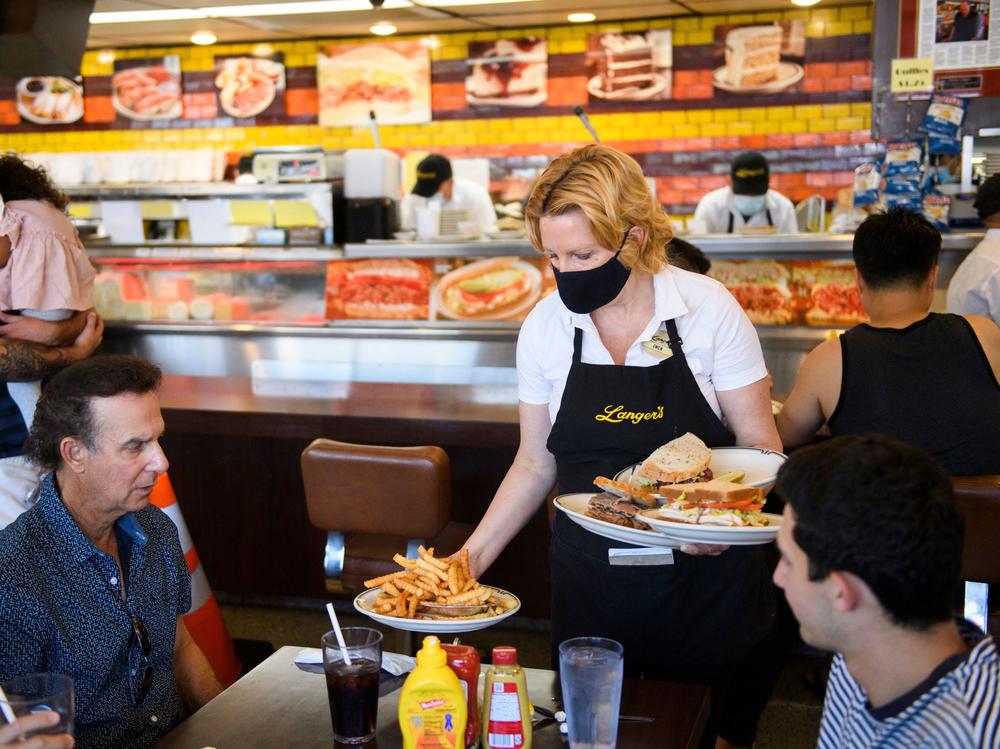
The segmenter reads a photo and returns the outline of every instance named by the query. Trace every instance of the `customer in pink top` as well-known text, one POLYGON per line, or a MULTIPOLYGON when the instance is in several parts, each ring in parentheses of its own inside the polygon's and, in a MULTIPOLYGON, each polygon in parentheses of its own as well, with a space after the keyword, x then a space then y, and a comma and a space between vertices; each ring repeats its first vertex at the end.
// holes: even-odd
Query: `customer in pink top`
MULTIPOLYGON (((0 328, 0 337, 59 347, 70 345, 84 329, 91 303, 95 274, 75 228, 64 213, 68 200, 52 183, 43 169, 34 167, 11 154, 0 156, 0 328)), ((40 388, 40 381, 12 382, 5 372, 0 372, 0 433, 0 442, 12 443, 0 452, 0 528, 29 506, 38 482, 38 472, 13 446, 21 432, 30 428, 40 388)))

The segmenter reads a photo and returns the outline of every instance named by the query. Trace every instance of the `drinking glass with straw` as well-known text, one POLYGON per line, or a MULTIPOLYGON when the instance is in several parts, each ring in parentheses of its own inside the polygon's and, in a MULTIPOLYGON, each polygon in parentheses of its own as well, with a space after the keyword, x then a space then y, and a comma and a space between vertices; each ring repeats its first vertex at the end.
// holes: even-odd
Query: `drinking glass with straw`
POLYGON ((377 717, 379 675, 382 657, 382 634, 377 630, 366 627, 349 627, 341 628, 332 604, 327 603, 327 609, 333 629, 322 637, 324 668, 330 705, 333 733, 336 741, 352 744, 365 742, 374 737, 377 717))

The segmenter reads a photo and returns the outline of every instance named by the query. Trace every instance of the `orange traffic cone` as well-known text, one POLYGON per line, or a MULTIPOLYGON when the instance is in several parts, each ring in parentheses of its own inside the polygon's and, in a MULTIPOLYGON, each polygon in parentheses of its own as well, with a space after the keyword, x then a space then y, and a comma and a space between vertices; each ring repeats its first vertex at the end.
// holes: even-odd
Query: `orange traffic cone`
POLYGON ((212 592, 177 501, 168 477, 165 473, 160 475, 151 495, 151 502, 162 510, 175 524, 191 577, 191 609, 184 617, 184 622, 193 638, 207 657, 217 677, 224 687, 233 683, 240 674, 242 667, 236 656, 232 640, 224 624, 218 604, 212 592))

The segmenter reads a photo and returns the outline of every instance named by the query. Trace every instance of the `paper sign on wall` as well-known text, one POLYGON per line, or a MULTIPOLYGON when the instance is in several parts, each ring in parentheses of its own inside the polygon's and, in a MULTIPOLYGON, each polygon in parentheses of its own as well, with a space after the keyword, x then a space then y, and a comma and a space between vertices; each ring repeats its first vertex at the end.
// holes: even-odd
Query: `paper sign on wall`
POLYGON ((933 73, 934 63, 933 58, 907 58, 893 59, 890 87, 891 93, 929 92, 933 90, 933 73))

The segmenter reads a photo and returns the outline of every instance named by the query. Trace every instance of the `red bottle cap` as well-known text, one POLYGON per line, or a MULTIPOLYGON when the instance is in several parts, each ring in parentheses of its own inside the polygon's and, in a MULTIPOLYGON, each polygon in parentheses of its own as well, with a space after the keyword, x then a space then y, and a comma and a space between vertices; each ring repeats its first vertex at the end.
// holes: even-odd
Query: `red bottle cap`
POLYGON ((516 648, 509 646, 498 646, 493 648, 492 655, 494 665, 517 665, 517 653, 516 648))

